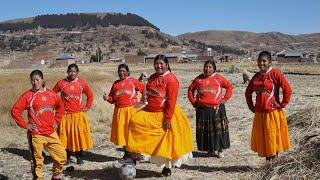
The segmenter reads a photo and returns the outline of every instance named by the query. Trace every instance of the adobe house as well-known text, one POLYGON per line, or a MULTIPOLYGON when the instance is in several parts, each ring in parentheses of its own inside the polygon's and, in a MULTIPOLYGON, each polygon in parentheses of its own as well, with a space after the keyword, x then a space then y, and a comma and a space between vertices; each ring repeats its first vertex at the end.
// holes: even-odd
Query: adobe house
MULTIPOLYGON (((169 54, 164 54, 168 59, 169 63, 181 63, 183 62, 183 58, 186 56, 181 53, 167 53, 169 54)), ((153 62, 155 58, 158 54, 151 54, 145 57, 145 63, 148 64, 153 64, 153 62)))
POLYGON ((197 59, 196 61, 200 63, 200 62, 204 62, 208 60, 214 61, 214 56, 200 55, 199 56, 198 54, 197 59))
POLYGON ((69 54, 60 54, 57 58, 56 56, 55 62, 55 66, 65 67, 76 62, 76 58, 72 56, 69 54))
POLYGON ((290 49, 291 50, 284 50, 276 54, 276 61, 278 61, 280 63, 299 63, 303 62, 303 58, 304 54, 302 51, 298 50, 294 50, 290 49))
POLYGON ((131 55, 127 55, 129 56, 124 56, 124 60, 126 64, 145 64, 145 56, 131 55))

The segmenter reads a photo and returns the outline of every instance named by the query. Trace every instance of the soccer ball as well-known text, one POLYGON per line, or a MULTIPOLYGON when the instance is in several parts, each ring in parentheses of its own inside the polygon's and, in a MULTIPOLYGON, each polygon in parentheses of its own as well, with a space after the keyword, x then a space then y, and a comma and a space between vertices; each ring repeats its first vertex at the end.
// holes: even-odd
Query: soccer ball
POLYGON ((130 180, 134 179, 136 175, 136 171, 135 166, 134 164, 125 164, 120 167, 120 171, 119 173, 120 179, 125 180, 130 180))

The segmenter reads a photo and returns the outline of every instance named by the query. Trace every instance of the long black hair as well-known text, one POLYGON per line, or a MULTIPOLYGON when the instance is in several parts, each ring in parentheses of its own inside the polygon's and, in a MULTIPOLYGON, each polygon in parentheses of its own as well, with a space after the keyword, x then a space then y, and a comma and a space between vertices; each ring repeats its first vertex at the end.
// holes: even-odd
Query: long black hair
POLYGON ((121 63, 118 67, 118 73, 120 69, 121 68, 125 68, 128 73, 128 77, 130 74, 129 68, 127 64, 123 63, 122 65, 121 63))
POLYGON ((168 69, 171 73, 170 65, 169 67, 169 62, 168 58, 164 55, 163 54, 159 54, 155 57, 154 62, 154 63, 158 60, 162 60, 168 65, 168 69))
POLYGON ((216 65, 215 61, 211 60, 207 60, 204 64, 204 68, 207 64, 211 64, 213 67, 215 73, 216 71, 216 65))
POLYGON ((35 75, 41 76, 40 77, 43 81, 43 76, 44 78, 42 71, 38 70, 33 70, 30 74, 30 79, 35 75))
POLYGON ((78 66, 74 63, 72 64, 70 64, 67 69, 67 73, 68 72, 73 68, 75 68, 78 74, 79 70, 78 66))
MULTIPOLYGON (((30 80, 31 80, 33 76, 37 75, 43 80, 44 78, 42 71, 38 70, 33 70, 30 74, 30 76, 29 74, 30 80)), ((45 87, 45 82, 44 80, 42 84, 42 87, 45 87)))
POLYGON ((266 59, 268 59, 271 63, 272 61, 272 57, 270 52, 268 51, 263 51, 259 53, 258 58, 258 62, 262 57, 266 57, 266 59))

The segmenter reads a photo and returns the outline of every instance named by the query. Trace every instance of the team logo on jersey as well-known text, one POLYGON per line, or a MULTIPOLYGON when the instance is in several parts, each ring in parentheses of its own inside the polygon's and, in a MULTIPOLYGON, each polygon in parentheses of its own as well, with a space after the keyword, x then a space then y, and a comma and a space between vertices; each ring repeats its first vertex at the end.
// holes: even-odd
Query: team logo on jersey
POLYGON ((206 85, 209 85, 210 82, 207 80, 205 81, 206 85))
POLYGON ((47 98, 44 96, 41 97, 41 98, 43 102, 47 101, 47 98))
POLYGON ((74 90, 75 88, 72 84, 70 87, 70 90, 74 90))

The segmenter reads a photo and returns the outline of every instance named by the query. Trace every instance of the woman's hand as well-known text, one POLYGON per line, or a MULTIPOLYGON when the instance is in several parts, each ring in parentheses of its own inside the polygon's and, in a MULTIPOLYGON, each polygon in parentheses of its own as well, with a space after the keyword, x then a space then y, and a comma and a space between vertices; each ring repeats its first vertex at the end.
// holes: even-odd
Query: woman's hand
POLYGON ((254 107, 249 107, 250 111, 253 113, 255 113, 255 107, 253 106, 254 107))
POLYGON ((225 104, 226 102, 226 100, 222 99, 220 103, 221 104, 225 104))
POLYGON ((164 124, 163 125, 165 130, 171 129, 171 120, 164 120, 164 124))
POLYGON ((33 123, 29 123, 27 126, 27 130, 32 132, 33 131, 38 131, 36 124, 33 123))
POLYGON ((108 98, 108 96, 106 92, 105 92, 104 91, 103 98, 106 102, 108 98))
POLYGON ((282 108, 280 104, 279 103, 275 101, 272 105, 272 107, 280 109, 281 108, 282 108))

